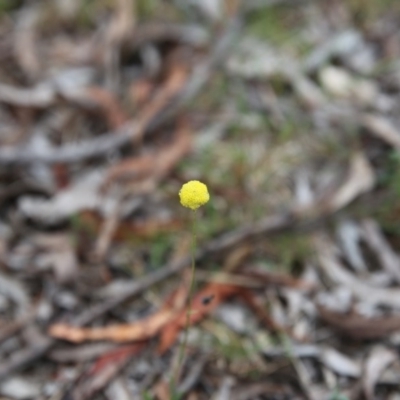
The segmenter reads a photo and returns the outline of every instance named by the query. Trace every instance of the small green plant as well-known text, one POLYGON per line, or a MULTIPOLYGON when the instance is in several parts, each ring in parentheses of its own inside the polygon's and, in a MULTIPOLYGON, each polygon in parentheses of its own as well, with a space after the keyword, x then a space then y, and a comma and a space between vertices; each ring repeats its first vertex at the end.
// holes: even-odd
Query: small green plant
POLYGON ((195 262, 197 246, 196 240, 197 236, 197 209, 208 202, 210 198, 207 187, 204 183, 196 180, 187 182, 183 185, 179 193, 180 201, 183 206, 193 210, 192 233, 192 244, 191 257, 192 263, 188 303, 184 333, 184 339, 180 346, 178 361, 177 367, 173 374, 170 384, 171 400, 180 400, 180 395, 177 391, 177 384, 187 345, 188 333, 190 322, 191 310, 191 306, 195 283, 195 262))
POLYGON ((146 391, 143 394, 143 399, 146 400, 154 400, 154 397, 146 391))
POLYGON ((149 253, 150 260, 150 264, 153 268, 157 268, 161 266, 167 252, 171 245, 170 241, 170 237, 162 233, 158 235, 153 239, 153 243, 150 249, 150 255, 149 253))
POLYGON ((349 400, 349 397, 339 392, 338 389, 335 389, 335 390, 331 395, 329 399, 330 400, 349 400))

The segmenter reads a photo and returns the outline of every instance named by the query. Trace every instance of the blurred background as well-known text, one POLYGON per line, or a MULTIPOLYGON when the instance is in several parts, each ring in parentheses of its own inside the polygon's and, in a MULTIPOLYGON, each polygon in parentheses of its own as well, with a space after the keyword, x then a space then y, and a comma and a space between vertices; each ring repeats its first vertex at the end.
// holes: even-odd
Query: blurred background
POLYGON ((2 399, 110 399, 317 400, 400 399, 400 366, 398 352, 400 341, 400 1, 391 0, 0 0, 0 394, 2 399), (197 212, 197 268, 188 346, 180 372, 176 373, 188 306, 192 212, 180 206, 178 193, 183 183, 193 179, 207 183, 211 200, 197 212), (169 385, 173 374, 177 377, 173 391, 169 385))

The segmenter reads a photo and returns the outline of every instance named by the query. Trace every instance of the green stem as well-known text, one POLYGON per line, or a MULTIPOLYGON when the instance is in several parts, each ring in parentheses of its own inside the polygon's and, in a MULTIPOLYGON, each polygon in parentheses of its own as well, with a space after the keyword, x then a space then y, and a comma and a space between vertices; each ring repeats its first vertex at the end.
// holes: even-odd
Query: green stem
MULTIPOLYGON (((191 259, 191 272, 190 285, 188 297, 188 305, 187 309, 185 326, 184 331, 184 337, 182 342, 180 346, 177 368, 172 381, 173 385, 178 382, 178 380, 184 357, 185 351, 187 347, 188 336, 188 332, 190 324, 190 318, 192 311, 192 302, 195 286, 195 263, 197 244, 197 211, 193 211, 192 230, 191 232, 192 236, 191 259)), ((173 388, 176 393, 176 388, 173 387, 173 388)))

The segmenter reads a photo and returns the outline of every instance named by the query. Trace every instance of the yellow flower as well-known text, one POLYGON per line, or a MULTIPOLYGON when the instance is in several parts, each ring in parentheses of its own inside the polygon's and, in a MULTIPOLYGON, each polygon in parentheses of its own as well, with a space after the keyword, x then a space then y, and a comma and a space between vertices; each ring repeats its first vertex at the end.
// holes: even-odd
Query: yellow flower
POLYGON ((180 199, 181 204, 185 207, 195 210, 209 201, 210 196, 209 195, 208 190, 206 185, 200 181, 194 180, 195 181, 190 181, 184 184, 181 189, 179 193, 180 199))

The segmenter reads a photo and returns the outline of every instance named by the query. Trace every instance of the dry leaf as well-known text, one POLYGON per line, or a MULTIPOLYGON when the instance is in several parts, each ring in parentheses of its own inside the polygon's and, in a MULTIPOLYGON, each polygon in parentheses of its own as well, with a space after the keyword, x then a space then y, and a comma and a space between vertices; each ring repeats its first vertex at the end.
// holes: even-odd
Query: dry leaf
MULTIPOLYGON (((161 232, 172 232, 182 228, 182 222, 178 220, 161 220, 155 217, 141 221, 120 221, 112 239, 120 241, 125 241, 131 239, 133 236, 141 238, 151 238, 160 233, 161 232)), ((82 221, 82 226, 90 226, 92 230, 96 232, 100 229, 103 220, 100 214, 89 211, 82 211, 79 215, 80 221, 82 221)))
POLYGON ((222 380, 220 386, 215 394, 212 398, 211 400, 229 400, 232 398, 233 394, 233 386, 234 388, 236 382, 235 378, 234 378, 230 376, 225 376, 222 380))
POLYGON ((104 388, 129 361, 132 357, 142 351, 145 346, 145 342, 128 346, 124 346, 109 352, 100 358, 92 365, 87 373, 86 379, 82 381, 82 383, 74 387, 71 397, 75 400, 93 399, 95 393, 104 388))
POLYGON ((368 400, 374 400, 375 396, 374 392, 375 390, 375 386, 378 382, 381 375, 388 366, 395 361, 398 357, 396 352, 387 348, 380 346, 378 346, 373 348, 367 359, 365 363, 365 369, 362 380, 364 392, 368 400))
POLYGON ((73 281, 76 277, 78 273, 78 261, 76 256, 75 249, 72 245, 71 239, 68 236, 60 234, 54 234, 50 235, 37 235, 34 239, 35 244, 45 253, 38 255, 38 263, 43 267, 49 267, 53 269, 55 274, 56 280, 60 283, 67 283, 73 281))
POLYGON ((146 340, 156 335, 163 326, 174 316, 174 312, 170 310, 164 310, 155 314, 136 323, 129 324, 113 325, 107 327, 91 328, 81 328, 63 324, 56 324, 51 326, 48 333, 53 337, 76 343, 80 343, 86 341, 109 340, 115 342, 126 342, 146 340))
POLYGON ((106 39, 110 45, 114 45, 124 40, 128 39, 130 35, 132 35, 135 24, 135 12, 134 7, 135 3, 131 0, 119 0, 115 1, 117 9, 110 23, 106 32, 106 39))
POLYGON ((332 348, 323 348, 320 353, 320 359, 322 363, 336 373, 340 375, 356 378, 361 375, 361 366, 355 361, 347 356, 332 348))
POLYGON ((139 108, 143 106, 150 99, 151 95, 154 90, 154 83, 148 78, 142 78, 144 79, 134 81, 129 88, 129 95, 134 105, 139 108))
POLYGON ((157 383, 155 386, 154 391, 155 395, 157 396, 157 400, 171 400, 171 391, 170 384, 163 378, 161 378, 157 383))
POLYGON ((118 164, 111 167, 107 175, 105 182, 105 187, 116 182, 124 183, 151 180, 157 181, 169 174, 171 170, 182 158, 189 150, 191 146, 191 136, 186 124, 181 124, 174 141, 161 149, 157 153, 149 154, 133 158, 123 160, 118 164))
POLYGON ((378 339, 383 338, 397 331, 400 331, 400 316, 391 316, 375 318, 367 318, 355 313, 344 314, 335 312, 327 309, 317 304, 317 307, 320 317, 324 321, 336 330, 345 335, 355 339, 378 339))
POLYGON ((186 287, 182 286, 165 302, 165 304, 161 309, 153 314, 134 323, 113 325, 105 327, 86 328, 76 327, 61 323, 52 325, 49 330, 49 335, 56 338, 65 340, 76 343, 80 343, 86 341, 109 340, 115 342, 129 342, 146 340, 153 337, 169 322, 177 315, 184 305, 184 299, 188 293, 186 287))
POLYGON ((90 375, 96 375, 108 365, 130 356, 133 354, 135 354, 143 349, 145 343, 137 343, 139 344, 128 345, 119 347, 111 350, 99 357, 89 370, 88 373, 90 375))
POLYGON ((361 123, 373 134, 377 137, 381 139, 396 149, 400 151, 400 132, 396 128, 389 120, 389 119, 378 115, 370 114, 366 114, 361 118, 361 123))
POLYGON ((38 55, 36 43, 37 37, 37 32, 40 19, 40 9, 36 5, 32 7, 25 7, 22 12, 20 12, 17 21, 17 27, 15 31, 16 33, 14 41, 14 50, 17 61, 24 72, 31 78, 35 78, 39 75, 41 68, 40 61, 38 55))
POLYGON ((30 88, 20 88, 2 83, 0 85, 0 102, 1 102, 24 107, 30 107, 45 108, 50 106, 54 102, 56 95, 55 88, 49 82, 45 82, 30 88))
POLYGON ((390 275, 393 278, 398 282, 400 282, 400 258, 393 250, 390 245, 385 238, 378 225, 375 221, 371 220, 367 220, 363 222, 364 234, 366 240, 370 246, 373 251, 374 251, 382 266, 390 275))
POLYGON ((269 330, 277 332, 286 332, 287 329, 274 321, 274 320, 266 310, 263 304, 261 304, 253 293, 249 290, 242 290, 240 294, 241 297, 256 314, 262 322, 269 330))
POLYGON ((22 317, 25 317, 31 303, 31 299, 29 298, 27 290, 23 284, 18 280, 10 276, 6 275, 0 271, 0 292, 4 297, 12 300, 15 304, 17 308, 17 314, 22 317))
POLYGON ((347 205, 359 195, 369 191, 372 189, 375 183, 375 174, 369 162, 362 153, 358 153, 352 156, 349 174, 345 182, 330 199, 328 205, 328 209, 332 212, 340 209, 347 205))
POLYGON ((309 290, 313 289, 314 285, 304 280, 296 278, 288 274, 278 272, 274 272, 268 271, 264 269, 258 268, 246 268, 245 273, 246 277, 253 278, 260 282, 265 284, 265 286, 288 287, 298 289, 309 290))
MULTIPOLYGON (((203 289, 196 294, 192 300, 189 318, 189 327, 199 322, 209 314, 223 301, 232 296, 241 290, 240 286, 233 285, 210 283, 203 289)), ((186 326, 188 315, 188 311, 186 307, 162 329, 158 351, 161 355, 170 348, 176 340, 181 330, 185 328, 186 326)))
POLYGON ((79 180, 64 190, 61 190, 50 199, 46 199, 29 196, 24 196, 19 199, 19 208, 23 215, 35 221, 48 225, 56 224, 66 219, 72 215, 82 210, 95 210, 100 208, 102 200, 98 192, 104 178, 104 176, 101 170, 97 170, 86 174, 78 179, 79 180))
POLYGON ((355 223, 346 219, 345 221, 341 222, 338 228, 338 234, 341 246, 346 257, 353 268, 358 272, 366 272, 367 268, 362 252, 360 245, 361 235, 361 228, 355 223))
POLYGON ((128 117, 123 110, 121 105, 116 97, 112 93, 105 89, 101 87, 97 86, 90 86, 92 87, 85 88, 82 96, 88 98, 86 99, 95 104, 103 110, 109 126, 111 130, 116 130, 126 123, 128 121, 128 117))
POLYGON ((315 246, 319 261, 318 265, 330 279, 339 285, 343 285, 351 290, 353 294, 367 303, 375 305, 383 305, 396 308, 400 308, 400 290, 396 288, 383 288, 375 287, 364 282, 359 278, 353 274, 341 264, 336 255, 332 244, 331 244, 326 240, 317 239, 315 242, 315 246))
POLYGON ((180 92, 186 81, 188 72, 182 65, 175 65, 171 70, 165 83, 156 93, 154 97, 146 107, 141 111, 140 115, 139 124, 142 128, 142 133, 136 136, 135 137, 135 141, 140 141, 143 135, 143 130, 149 123, 155 115, 159 113, 168 106, 169 101, 180 92))

